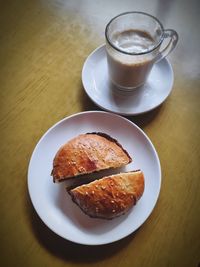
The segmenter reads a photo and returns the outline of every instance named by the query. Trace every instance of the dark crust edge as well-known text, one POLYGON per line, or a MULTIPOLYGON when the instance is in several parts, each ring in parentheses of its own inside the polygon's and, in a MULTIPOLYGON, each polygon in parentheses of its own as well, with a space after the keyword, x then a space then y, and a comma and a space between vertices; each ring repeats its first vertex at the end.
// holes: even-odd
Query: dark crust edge
MULTIPOLYGON (((87 185, 95 181, 100 180, 104 178, 109 177, 115 175, 126 173, 135 172, 143 172, 139 169, 135 169, 137 170, 127 171, 125 171, 117 173, 110 174, 108 175, 104 175, 97 178, 92 179, 90 180, 91 177, 81 180, 79 184, 70 186, 66 186, 67 193, 68 192, 69 192, 74 189, 78 187, 83 185, 87 185)), ((99 173, 103 171, 107 171, 110 169, 106 169, 101 171, 96 171, 92 173, 91 173, 88 175, 92 174, 99 172, 99 173)), ((81 175, 73 177, 70 177, 69 180, 73 180, 76 177, 84 176, 85 174, 81 175)), ((59 183, 65 181, 67 181, 65 180, 67 179, 63 180, 57 182, 55 183, 59 183)), ((87 175, 89 174, 86 174, 87 175)))
POLYGON ((132 159, 130 155, 129 154, 116 139, 105 133, 99 132, 93 132, 89 133, 85 133, 89 135, 90 134, 95 134, 105 138, 110 141, 113 142, 121 148, 128 157, 129 159, 129 163, 133 162, 132 161, 132 159))
MULTIPOLYGON (((67 181, 74 180, 74 179, 83 177, 84 180, 85 177, 83 176, 93 175, 91 174, 99 173, 105 171, 112 170, 110 169, 115 169, 115 167, 110 167, 106 169, 92 171, 87 173, 82 173, 81 175, 81 173, 74 176, 68 177, 67 178, 63 177, 60 179, 59 180, 55 179, 53 175, 51 173, 51 175, 53 178, 53 182, 58 184, 63 182, 67 180, 67 181)), ((96 180, 98 180, 97 178, 96 180)))

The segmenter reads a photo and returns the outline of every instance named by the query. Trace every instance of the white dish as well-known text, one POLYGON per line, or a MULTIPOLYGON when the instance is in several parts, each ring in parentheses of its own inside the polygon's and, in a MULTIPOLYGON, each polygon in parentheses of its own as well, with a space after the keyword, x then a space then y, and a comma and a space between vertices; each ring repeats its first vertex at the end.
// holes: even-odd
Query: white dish
POLYGON ((130 121, 118 115, 101 111, 90 111, 73 115, 62 120, 54 125, 45 133, 36 146, 34 150, 29 164, 28 173, 28 188, 31 200, 36 211, 45 224, 53 231, 60 236, 71 241, 82 244, 93 245, 107 244, 121 239, 132 233, 141 226, 151 213, 157 201, 159 195, 161 182, 161 171, 159 159, 155 149, 150 140, 140 128, 130 121), (72 202, 70 197, 66 192, 64 183, 54 184, 52 180, 51 174, 53 158, 59 147, 70 139, 79 134, 88 132, 105 132, 118 140, 129 153, 133 160, 131 164, 127 165, 126 170, 133 170, 140 169, 144 172, 145 178, 145 190, 142 197, 131 211, 124 215, 112 220, 94 219, 87 216, 72 202))
POLYGON ((109 111, 123 115, 136 115, 147 112, 157 107, 166 100, 170 93, 172 89, 173 83, 173 71, 171 66, 168 60, 164 59, 158 63, 154 65, 152 70, 145 85, 132 91, 123 92, 110 83, 108 76, 107 63, 105 45, 99 47, 89 55, 84 64, 82 71, 82 82, 85 90, 87 94, 93 102, 103 109, 109 111))

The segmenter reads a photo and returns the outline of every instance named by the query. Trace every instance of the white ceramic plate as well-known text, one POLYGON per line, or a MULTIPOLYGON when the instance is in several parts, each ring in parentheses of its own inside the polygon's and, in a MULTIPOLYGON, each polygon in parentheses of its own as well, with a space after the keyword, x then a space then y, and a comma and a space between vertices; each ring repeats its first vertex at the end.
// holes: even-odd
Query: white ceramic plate
POLYGON ((82 82, 85 90, 87 94, 93 102, 103 109, 109 111, 123 115, 136 115, 147 112, 157 107, 164 102, 169 95, 172 89, 173 83, 173 71, 171 66, 168 60, 164 59, 158 63, 154 65, 152 70, 145 85, 130 92, 123 92, 111 84, 108 77, 107 62, 106 56, 105 45, 99 47, 89 55, 84 64, 82 71, 82 82))
POLYGON ((158 198, 161 184, 161 170, 158 156, 154 147, 149 139, 141 129, 128 120, 118 115, 101 111, 90 111, 76 114, 66 118, 57 123, 46 132, 35 147, 29 164, 28 175, 28 188, 31 200, 36 211, 45 224, 54 232, 64 238, 77 243, 91 245, 107 244, 122 239, 133 232, 144 223, 152 211, 158 198), (132 208, 130 212, 117 218, 112 220, 94 219, 87 216, 71 200, 70 196, 66 192, 64 183, 54 184, 51 176, 52 164, 55 154, 61 145, 81 133, 94 132, 94 131, 107 133, 118 140, 129 153, 134 161, 126 167, 126 170, 133 170, 140 169, 144 172, 145 178, 145 190, 143 195, 135 207, 132 208))

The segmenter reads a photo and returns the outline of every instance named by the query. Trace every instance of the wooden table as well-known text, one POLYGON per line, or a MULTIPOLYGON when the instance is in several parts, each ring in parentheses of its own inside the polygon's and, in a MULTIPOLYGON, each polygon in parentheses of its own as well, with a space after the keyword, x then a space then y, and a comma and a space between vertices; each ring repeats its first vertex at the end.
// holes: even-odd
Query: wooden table
POLYGON ((199 0, 170 1, 158 0, 124 1, 38 0, 23 0, 19 1, 2 1, 0 12, 0 110, 0 133, 1 147, 0 164, 1 170, 0 209, 1 213, 0 226, 1 235, 0 266, 38 266, 111 266, 122 267, 142 266, 197 267, 200 263, 200 172, 199 164, 200 154, 199 138, 200 132, 200 67, 199 0), (104 43, 104 31, 106 23, 115 15, 128 10, 141 10, 157 16, 167 28, 175 28, 179 34, 179 43, 176 49, 169 57, 174 70, 175 79, 172 92, 165 103, 153 111, 143 115, 128 117, 145 131, 155 145, 160 158, 162 169, 162 186, 158 202, 151 215, 138 231, 118 242, 103 246, 91 247, 74 244, 59 237, 46 227, 36 213, 29 198, 27 187, 27 173, 28 165, 33 149, 40 138, 48 128, 61 119, 75 113, 88 110, 100 110, 97 106, 91 102, 84 92, 81 80, 81 71, 86 57, 98 46, 104 43))

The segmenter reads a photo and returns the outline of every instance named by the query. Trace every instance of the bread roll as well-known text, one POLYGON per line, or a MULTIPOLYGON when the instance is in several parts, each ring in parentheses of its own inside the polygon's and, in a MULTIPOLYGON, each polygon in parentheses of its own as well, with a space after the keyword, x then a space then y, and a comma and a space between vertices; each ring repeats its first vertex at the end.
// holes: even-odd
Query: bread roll
POLYGON ((81 208, 84 213, 91 217, 98 218, 108 219, 112 219, 125 213, 129 210, 135 205, 142 195, 144 191, 144 176, 141 170, 133 171, 111 175, 84 185, 75 188, 69 191, 73 201, 81 208))
POLYGON ((54 159, 53 163, 53 167, 52 174, 54 182, 58 182, 85 174, 87 174, 102 170, 121 167, 126 165, 132 161, 131 157, 129 155, 125 149, 113 138, 103 133, 89 133, 85 134, 82 134, 72 139, 62 146, 57 153, 54 159))

